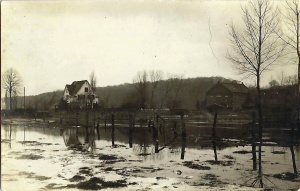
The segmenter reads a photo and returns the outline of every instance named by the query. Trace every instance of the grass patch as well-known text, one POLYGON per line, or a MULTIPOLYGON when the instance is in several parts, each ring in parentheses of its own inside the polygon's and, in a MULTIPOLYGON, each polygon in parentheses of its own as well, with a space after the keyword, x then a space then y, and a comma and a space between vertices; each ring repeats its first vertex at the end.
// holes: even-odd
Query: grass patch
POLYGON ((22 159, 33 160, 37 160, 43 158, 42 156, 33 154, 28 154, 30 155, 22 155, 19 157, 16 158, 18 159, 22 159))
POLYGON ((182 163, 184 164, 183 165, 189 168, 199 170, 209 170, 212 169, 208 166, 206 166, 194 163, 191 161, 186 161, 182 163))
POLYGON ((93 177, 87 181, 81 182, 77 184, 77 188, 87 190, 94 190, 110 188, 117 188, 126 187, 127 185, 125 180, 111 181, 104 181, 104 180, 97 177, 93 177))

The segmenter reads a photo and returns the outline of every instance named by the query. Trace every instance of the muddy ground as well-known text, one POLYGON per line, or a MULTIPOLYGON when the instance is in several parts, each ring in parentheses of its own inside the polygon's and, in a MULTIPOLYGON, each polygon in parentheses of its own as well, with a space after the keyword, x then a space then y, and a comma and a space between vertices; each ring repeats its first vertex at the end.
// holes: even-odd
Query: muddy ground
MULTIPOLYGON (((37 124, 24 122, 20 125, 15 120, 13 125, 1 125, 1 186, 3 191, 31 190, 139 190, 262 190, 266 189, 287 190, 296 190, 300 188, 300 177, 294 174, 289 149, 281 147, 263 147, 263 173, 264 189, 260 189, 257 180, 257 170, 252 170, 252 155, 250 146, 233 146, 218 151, 218 161, 214 161, 214 154, 212 149, 186 148, 184 160, 180 159, 180 148, 172 147, 166 147, 158 153, 154 153, 153 146, 149 145, 142 147, 138 144, 133 144, 133 148, 129 148, 128 144, 117 140, 115 146, 111 146, 111 142, 106 140, 96 140, 94 150, 84 144, 66 145, 59 128, 51 127, 41 127, 37 124)), ((300 167, 299 150, 295 150, 298 167, 298 172, 300 167)))

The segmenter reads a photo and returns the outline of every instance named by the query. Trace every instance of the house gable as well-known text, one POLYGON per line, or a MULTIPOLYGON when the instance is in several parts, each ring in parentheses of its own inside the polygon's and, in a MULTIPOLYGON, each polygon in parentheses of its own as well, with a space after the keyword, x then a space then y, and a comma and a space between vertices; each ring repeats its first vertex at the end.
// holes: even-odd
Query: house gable
POLYGON ((210 89, 206 92, 206 96, 213 96, 222 95, 226 94, 227 95, 231 94, 231 91, 224 87, 221 83, 218 83, 216 84, 210 89))
POLYGON ((88 95, 93 94, 91 86, 88 81, 85 81, 85 82, 81 84, 81 86, 75 94, 75 96, 82 95, 88 95))

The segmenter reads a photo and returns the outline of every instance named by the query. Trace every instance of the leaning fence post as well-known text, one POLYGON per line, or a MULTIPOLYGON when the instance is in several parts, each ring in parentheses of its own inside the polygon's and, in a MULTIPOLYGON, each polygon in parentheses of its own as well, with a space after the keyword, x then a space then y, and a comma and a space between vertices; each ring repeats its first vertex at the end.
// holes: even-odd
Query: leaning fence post
POLYGON ((112 127, 111 132, 112 142, 112 146, 116 145, 114 143, 114 134, 115 130, 114 123, 114 114, 112 114, 112 127))

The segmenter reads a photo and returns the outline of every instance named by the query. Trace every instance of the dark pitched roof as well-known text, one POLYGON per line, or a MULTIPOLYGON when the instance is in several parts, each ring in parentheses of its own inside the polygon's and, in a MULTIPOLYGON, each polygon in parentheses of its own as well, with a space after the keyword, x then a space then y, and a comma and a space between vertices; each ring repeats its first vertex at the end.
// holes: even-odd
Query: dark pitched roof
POLYGON ((249 91, 247 87, 242 83, 243 84, 236 83, 232 82, 234 83, 221 83, 224 87, 228 89, 229 91, 237 93, 248 93, 249 91))
POLYGON ((84 80, 80 81, 75 81, 70 85, 66 85, 66 86, 68 90, 70 95, 73 96, 77 93, 85 82, 89 82, 87 80, 84 80))

